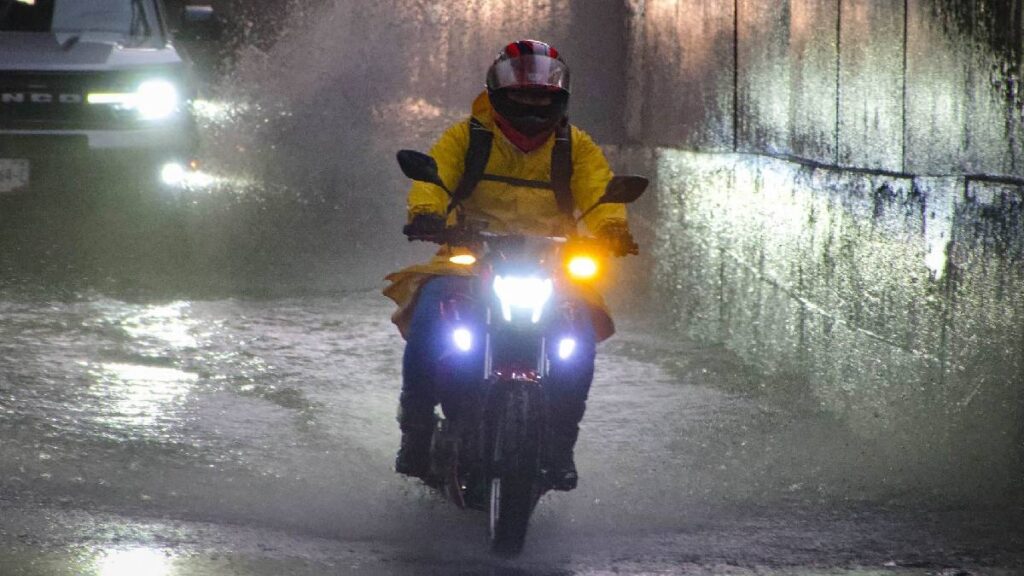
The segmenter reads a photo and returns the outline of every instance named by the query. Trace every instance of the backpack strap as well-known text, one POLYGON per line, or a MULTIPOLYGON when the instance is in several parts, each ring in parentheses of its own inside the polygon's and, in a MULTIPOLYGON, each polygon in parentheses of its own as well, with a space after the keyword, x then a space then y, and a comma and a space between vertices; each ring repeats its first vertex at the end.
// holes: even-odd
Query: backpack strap
POLYGON ((566 119, 558 124, 555 134, 555 141, 552 152, 551 167, 552 186, 560 212, 564 215, 571 218, 574 213, 574 202, 571 191, 571 181, 573 173, 571 126, 566 119))
POLYGON ((567 120, 560 123, 555 132, 555 142, 552 150, 551 167, 551 182, 539 182, 485 174, 493 140, 493 133, 474 117, 469 120, 470 133, 469 144, 466 152, 464 164, 465 168, 448 208, 449 213, 458 205, 470 197, 481 180, 490 180, 503 182, 518 186, 553 189, 560 213, 572 218, 575 209, 571 189, 571 181, 573 173, 572 157, 571 126, 567 120))
POLYGON ((494 134, 473 116, 469 121, 469 145, 465 155, 464 172, 455 190, 447 211, 449 213, 459 204, 469 198, 483 176, 489 159, 494 134))

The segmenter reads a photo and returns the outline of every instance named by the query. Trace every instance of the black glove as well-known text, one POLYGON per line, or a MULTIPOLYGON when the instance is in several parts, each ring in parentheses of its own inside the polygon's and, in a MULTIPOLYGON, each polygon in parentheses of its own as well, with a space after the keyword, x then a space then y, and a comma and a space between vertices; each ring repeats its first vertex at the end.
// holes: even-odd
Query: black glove
POLYGON ((437 240, 444 231, 446 227, 446 221, 444 217, 436 214, 417 214, 412 218, 411 222, 403 227, 403 233, 407 236, 410 241, 415 240, 437 240))
POLYGON ((630 232, 628 227, 625 223, 613 222, 601 227, 597 235, 601 239, 607 242, 613 253, 618 256, 625 256, 631 254, 635 255, 639 253, 639 246, 634 240, 630 232))

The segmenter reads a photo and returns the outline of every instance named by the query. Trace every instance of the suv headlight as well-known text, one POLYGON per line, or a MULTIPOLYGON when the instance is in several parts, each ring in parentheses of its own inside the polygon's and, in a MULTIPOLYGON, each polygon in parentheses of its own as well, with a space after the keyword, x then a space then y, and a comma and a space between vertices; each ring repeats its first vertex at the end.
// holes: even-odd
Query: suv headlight
POLYGON ((136 108, 143 119, 152 120, 164 119, 172 115, 179 108, 179 98, 178 91, 174 84, 165 80, 152 80, 142 83, 136 92, 137 102, 136 108))
POLYGON ((511 322, 513 309, 529 311, 532 324, 539 322, 545 306, 553 293, 554 285, 551 279, 496 276, 493 283, 494 291, 498 298, 502 308, 502 314, 506 322, 511 322))
POLYGON ((170 81, 158 79, 143 82, 135 92, 119 93, 109 93, 97 92, 88 94, 87 98, 88 104, 103 105, 112 105, 118 108, 128 110, 135 110, 143 120, 161 120, 172 116, 180 108, 180 97, 177 87, 170 81))

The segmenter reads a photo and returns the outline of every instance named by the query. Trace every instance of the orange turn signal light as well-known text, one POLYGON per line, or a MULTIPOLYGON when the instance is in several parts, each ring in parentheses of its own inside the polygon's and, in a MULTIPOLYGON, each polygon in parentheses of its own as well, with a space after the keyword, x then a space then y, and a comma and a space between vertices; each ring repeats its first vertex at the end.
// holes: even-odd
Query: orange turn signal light
POLYGON ((470 266, 476 263, 477 261, 476 257, 471 254, 459 254, 450 257, 449 260, 450 263, 462 266, 470 266))
POLYGON ((593 257, 585 255, 575 255, 570 258, 567 264, 567 269, 571 277, 578 280, 589 280, 595 277, 599 270, 598 262, 593 257))

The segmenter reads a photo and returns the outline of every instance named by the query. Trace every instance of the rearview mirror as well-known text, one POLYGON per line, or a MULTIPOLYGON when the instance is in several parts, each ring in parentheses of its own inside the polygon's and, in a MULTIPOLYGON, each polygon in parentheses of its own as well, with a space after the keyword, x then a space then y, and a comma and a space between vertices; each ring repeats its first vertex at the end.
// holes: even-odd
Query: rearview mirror
POLYGON ((597 203, 601 204, 618 203, 625 204, 634 202, 644 193, 649 184, 648 179, 641 176, 627 175, 625 176, 614 176, 607 186, 604 194, 597 203))
POLYGON ((397 159, 401 169, 405 176, 412 180, 417 181, 435 184, 448 191, 438 174, 438 168, 435 159, 428 155, 417 151, 409 150, 400 150, 397 154, 397 159))
POLYGON ((640 176, 627 175, 625 176, 614 176, 609 182, 604 193, 600 199, 581 214, 576 220, 578 222, 588 215, 599 206, 605 204, 625 204, 634 202, 643 194, 649 183, 647 178, 640 176))
POLYGON ((182 8, 179 31, 175 34, 179 39, 199 41, 209 41, 218 40, 221 35, 221 23, 211 5, 187 5, 182 8))

